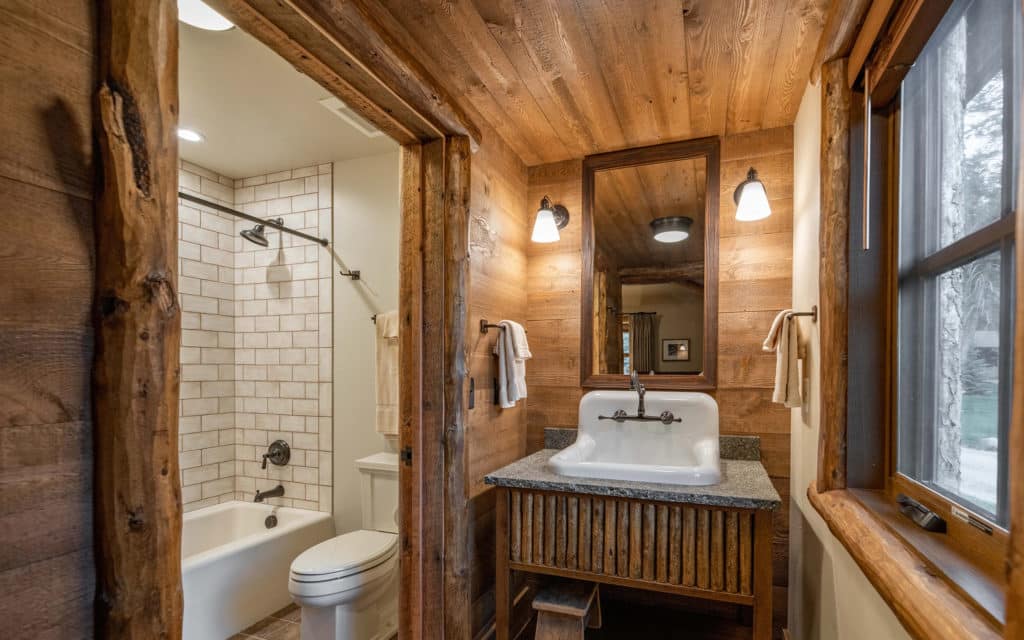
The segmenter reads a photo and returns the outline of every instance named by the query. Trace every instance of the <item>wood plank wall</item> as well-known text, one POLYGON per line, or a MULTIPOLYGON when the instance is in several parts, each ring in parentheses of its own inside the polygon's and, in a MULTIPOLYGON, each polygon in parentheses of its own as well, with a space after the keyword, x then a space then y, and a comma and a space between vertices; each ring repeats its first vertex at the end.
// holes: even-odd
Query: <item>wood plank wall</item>
MULTIPOLYGON (((787 575, 790 411, 770 402, 774 371, 774 355, 761 353, 761 344, 775 314, 791 304, 793 158, 792 127, 781 127, 722 138, 720 222, 718 391, 714 392, 719 405, 722 434, 749 434, 761 436, 763 461, 784 503, 775 515, 774 570, 776 610, 785 611, 787 575), (755 166, 769 193, 773 214, 763 221, 743 223, 735 221, 732 194, 750 166, 755 166)), ((559 242, 548 245, 529 243, 527 269, 527 327, 534 358, 527 367, 528 403, 528 447, 531 452, 542 448, 544 427, 575 427, 579 400, 584 390, 579 387, 579 351, 581 268, 581 159, 530 167, 528 202, 532 205, 546 195, 568 207, 572 217, 559 242)), ((776 616, 776 627, 785 621, 776 616)))
POLYGON ((522 402, 512 409, 502 409, 494 404, 493 380, 497 377, 497 360, 491 351, 499 335, 495 329, 483 335, 478 329, 481 317, 493 323, 507 318, 525 323, 526 301, 526 253, 529 240, 526 167, 493 132, 487 132, 486 140, 472 157, 469 231, 470 261, 468 327, 466 337, 468 356, 467 395, 470 378, 474 380, 474 407, 467 412, 465 443, 467 478, 466 490, 470 505, 470 517, 472 630, 475 635, 488 626, 494 614, 495 490, 483 483, 484 475, 524 456, 526 452, 526 403, 522 402))
POLYGON ((0 613, 6 638, 92 638, 93 631, 92 425, 90 415, 90 372, 92 363, 93 237, 93 203, 92 125, 97 42, 92 3, 86 0, 8 0, 0 4, 0 141, 0 198, 4 231, 0 251, 0 456, 0 591, 0 613))

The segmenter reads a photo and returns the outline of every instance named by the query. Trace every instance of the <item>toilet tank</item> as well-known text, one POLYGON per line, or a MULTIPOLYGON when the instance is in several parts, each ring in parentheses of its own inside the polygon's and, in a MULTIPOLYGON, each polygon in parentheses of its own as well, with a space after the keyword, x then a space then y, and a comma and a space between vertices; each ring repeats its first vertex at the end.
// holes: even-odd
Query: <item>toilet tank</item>
POLYGON ((361 480, 361 509, 363 529, 395 533, 399 533, 398 520, 398 453, 382 452, 356 460, 356 465, 360 472, 361 480))

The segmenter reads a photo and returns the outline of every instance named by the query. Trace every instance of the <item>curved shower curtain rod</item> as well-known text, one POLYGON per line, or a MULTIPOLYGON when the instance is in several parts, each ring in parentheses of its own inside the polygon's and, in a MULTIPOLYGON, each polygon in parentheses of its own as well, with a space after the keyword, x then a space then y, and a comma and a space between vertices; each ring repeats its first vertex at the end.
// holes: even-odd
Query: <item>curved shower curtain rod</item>
MULTIPOLYGON (((273 219, 264 219, 232 209, 228 207, 179 191, 178 194, 179 198, 229 214, 262 225, 315 242, 325 247, 329 246, 329 241, 325 238, 318 238, 290 228, 278 223, 273 219)), ((358 280, 358 275, 354 278, 358 280)), ((341 275, 350 275, 344 273, 341 275)))

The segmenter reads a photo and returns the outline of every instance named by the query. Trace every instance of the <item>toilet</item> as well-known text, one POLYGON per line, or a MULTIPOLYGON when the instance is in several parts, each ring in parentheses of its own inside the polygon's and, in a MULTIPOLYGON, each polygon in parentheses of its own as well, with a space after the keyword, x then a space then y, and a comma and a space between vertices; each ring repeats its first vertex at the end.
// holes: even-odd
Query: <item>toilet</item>
POLYGON ((397 508, 398 504, 398 461, 396 453, 382 452, 355 461, 361 476, 361 508, 363 529, 343 534, 316 545, 300 554, 291 564, 289 586, 291 597, 301 608, 301 640, 384 640, 397 634, 397 606, 399 581, 397 508))

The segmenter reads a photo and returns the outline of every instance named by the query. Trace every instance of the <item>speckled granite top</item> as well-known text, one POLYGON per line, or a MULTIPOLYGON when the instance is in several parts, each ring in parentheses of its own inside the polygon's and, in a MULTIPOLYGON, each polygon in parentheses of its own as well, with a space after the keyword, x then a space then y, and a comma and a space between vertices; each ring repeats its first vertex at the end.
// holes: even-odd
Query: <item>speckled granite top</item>
MULTIPOLYGON (((720 456, 723 459, 760 461, 760 437, 754 436, 720 435, 720 456)), ((577 435, 577 429, 573 428, 547 427, 545 431, 545 449, 563 449, 574 443, 577 435)))
POLYGON ((721 459, 722 480, 718 485, 702 486, 689 486, 563 476, 550 471, 546 463, 558 449, 544 449, 493 472, 485 477, 486 484, 515 488, 570 492, 584 494, 727 507, 762 509, 775 509, 782 502, 760 461, 721 459))

